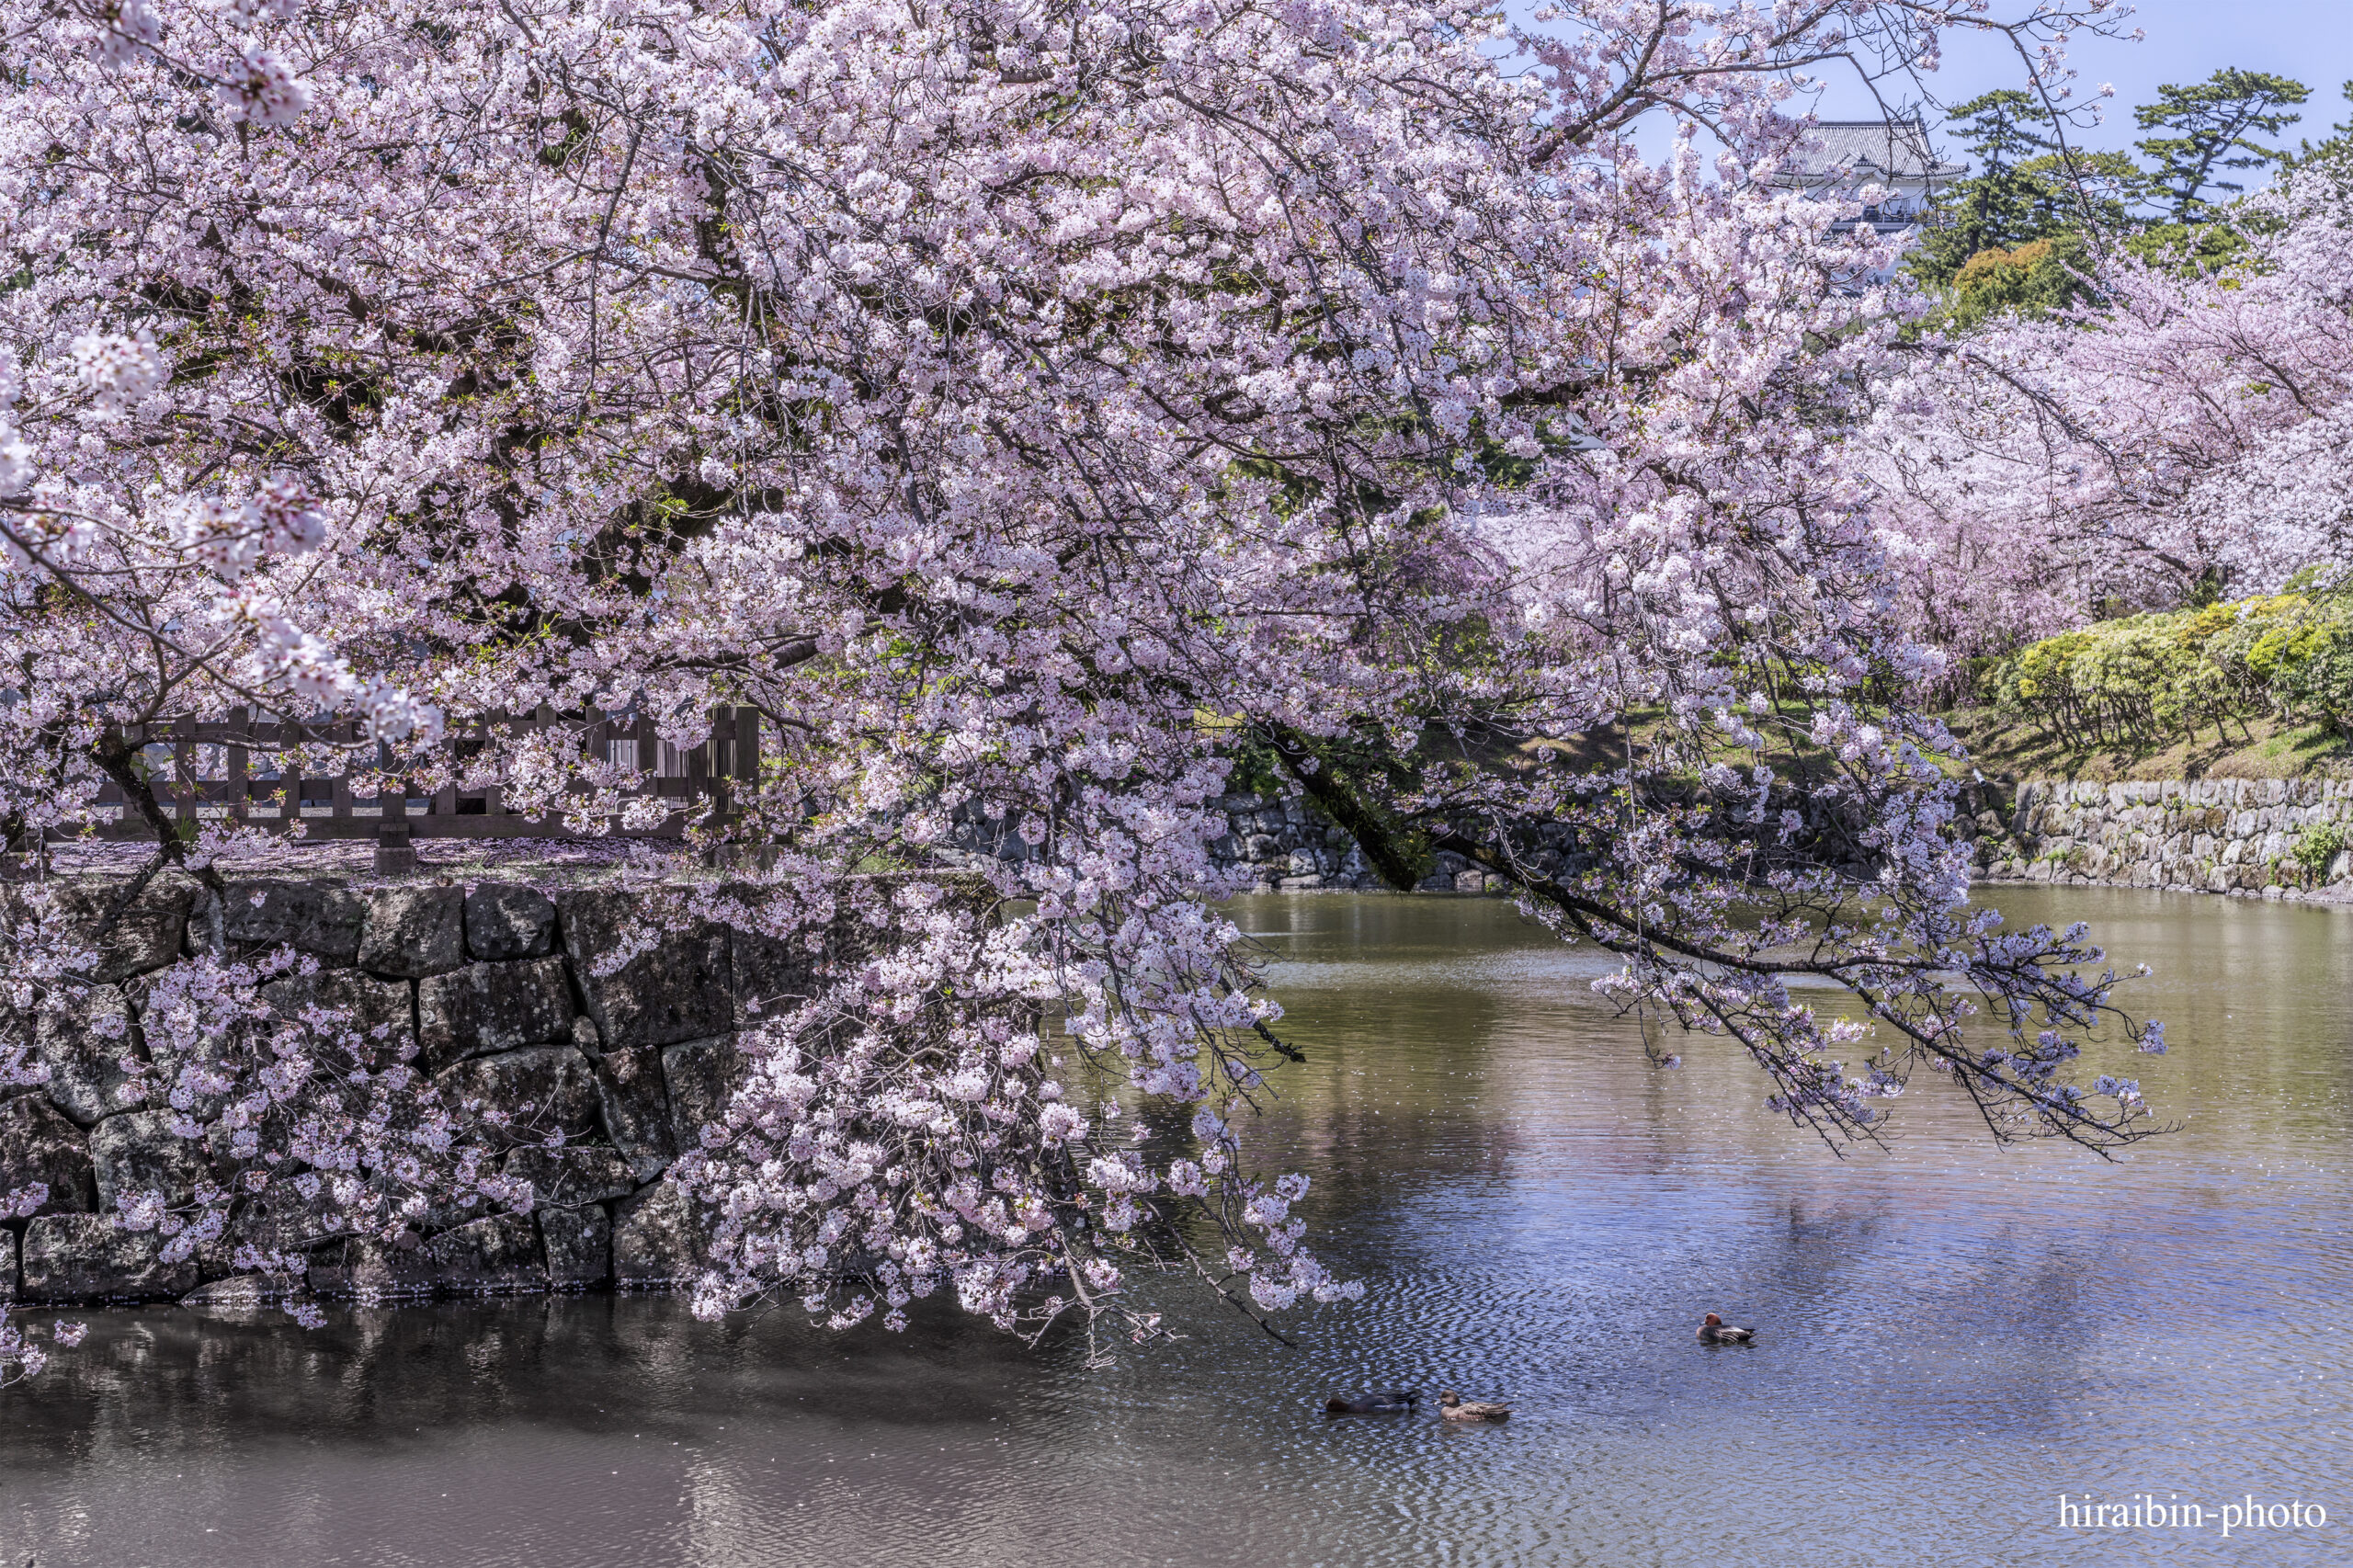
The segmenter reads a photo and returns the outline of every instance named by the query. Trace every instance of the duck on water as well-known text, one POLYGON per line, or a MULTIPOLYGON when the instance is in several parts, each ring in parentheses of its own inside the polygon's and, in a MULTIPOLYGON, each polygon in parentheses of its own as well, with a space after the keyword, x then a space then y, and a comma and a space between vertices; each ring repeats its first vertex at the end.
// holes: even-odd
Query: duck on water
POLYGON ((1335 1395, 1327 1399, 1324 1411, 1327 1415, 1367 1415, 1411 1413, 1416 1408, 1419 1397, 1417 1390, 1392 1390, 1376 1392, 1352 1396, 1335 1395))
POLYGON ((1748 1328, 1726 1324, 1718 1313, 1711 1312, 1706 1314, 1703 1323, 1697 1331, 1697 1336, 1700 1342, 1707 1344, 1749 1344, 1754 1342, 1754 1331, 1748 1328))

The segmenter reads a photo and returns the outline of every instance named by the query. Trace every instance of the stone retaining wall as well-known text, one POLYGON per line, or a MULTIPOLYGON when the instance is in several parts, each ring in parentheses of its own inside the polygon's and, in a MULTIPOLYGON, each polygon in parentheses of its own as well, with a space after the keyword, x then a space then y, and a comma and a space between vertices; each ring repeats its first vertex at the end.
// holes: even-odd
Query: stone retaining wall
MULTIPOLYGON (((664 1172, 723 1106, 738 1067, 734 1040, 755 1001, 807 994, 813 958, 805 951, 712 924, 669 936, 611 975, 597 976, 590 960, 617 949, 642 892, 605 885, 541 892, 513 881, 360 891, 327 879, 234 881, 222 900, 170 874, 153 882, 99 949, 93 999, 74 1014, 26 1020, 51 1079, 40 1088, 0 1091, 0 1193, 41 1181, 51 1194, 40 1214, 0 1222, 0 1300, 63 1303, 177 1298, 205 1287, 233 1290, 225 1249, 163 1266, 155 1237, 115 1230, 107 1217, 125 1187, 193 1187, 201 1153, 122 1094, 121 1045, 97 1027, 108 1013, 129 1021, 132 1046, 153 972, 198 949, 241 957, 287 945, 319 960, 319 972, 267 985, 263 997, 290 1012, 324 1003, 412 1036, 424 1069, 490 1104, 545 1104, 573 1140, 562 1151, 519 1150, 507 1156, 550 1200, 533 1215, 496 1215, 449 1226, 407 1253, 328 1233, 257 1238, 309 1254, 312 1287, 329 1293, 662 1287, 690 1278, 695 1267, 691 1215, 664 1172)), ((2318 833, 2353 846, 2353 782, 2210 780, 2105 785, 2044 782, 1971 788, 1963 821, 1986 881, 2097 883, 2353 902, 2353 847, 2341 847, 2313 872, 2296 855, 2318 833)), ((1222 802, 1231 827, 1217 850, 1270 891, 1356 890, 1381 885, 1346 835, 1296 799, 1237 794, 1222 802)), ((1483 875, 1443 855, 1424 890, 1488 892, 1483 875)), ((89 878, 67 894, 85 915, 108 907, 121 883, 89 878)))
MULTIPOLYGON (((2353 902, 2353 781, 2212 779, 2113 784, 2035 780, 2010 787, 1992 783, 1964 788, 1960 829, 1975 843, 1981 878, 1989 882, 2023 881, 2120 885, 2327 902, 2353 902), (2334 833, 2339 847, 2313 870, 2297 856, 2310 835, 2334 833)), ((1232 830, 1215 847, 1225 863, 1245 867, 1267 891, 1374 890, 1383 885, 1343 831, 1317 815, 1301 799, 1236 794, 1221 801, 1232 830)), ((1454 855, 1442 854, 1421 891, 1485 892, 1490 880, 1454 855)))
MULTIPOLYGON (((1230 832, 1211 845, 1212 856, 1223 865, 1246 869, 1265 891, 1379 891, 1385 886, 1346 831, 1314 812, 1301 796, 1234 794, 1217 802, 1227 817, 1230 832)), ((1444 851, 1437 856, 1432 874, 1417 885, 1418 891, 1486 892, 1489 879, 1460 856, 1444 851)))
MULTIPOLYGON (((0 1095, 0 1193, 41 1181, 51 1195, 40 1213, 0 1223, 0 1300, 66 1304, 179 1298, 218 1280, 224 1294, 253 1288, 229 1277, 227 1244, 181 1265, 162 1264, 156 1236, 116 1230, 108 1220, 118 1190, 159 1184, 187 1195, 202 1174, 203 1150, 122 1096, 121 1043, 95 1027, 104 1013, 129 1018, 132 1046, 153 971, 203 948, 237 957, 289 944, 320 960, 318 973, 268 983, 261 996, 290 1013, 315 1003, 348 1007, 362 1025, 385 1024, 416 1040, 420 1065, 450 1086, 495 1105, 545 1105, 573 1140, 563 1150, 519 1149, 506 1156, 511 1172, 529 1175, 546 1201, 535 1215, 494 1215, 454 1224, 404 1253, 328 1233, 240 1237, 307 1253, 313 1288, 333 1294, 654 1287, 684 1281, 696 1267, 688 1205, 662 1175, 723 1105, 738 1067, 733 1038, 756 1003, 807 994, 813 958, 803 949, 709 924, 666 938, 609 976, 593 973, 592 956, 613 951, 642 892, 608 886, 540 892, 517 882, 356 890, 327 881, 235 881, 219 900, 188 879, 167 874, 149 886, 101 949, 89 1006, 28 1021, 50 1082, 0 1095)), ((67 892, 76 916, 96 916, 124 884, 93 880, 67 892)))
POLYGON ((1964 824, 1977 841, 1981 874, 1988 881, 2116 885, 2322 902, 2353 902, 2353 781, 2216 779, 2105 784, 2042 780, 2020 783, 2010 800, 1990 790, 1969 801, 1975 812, 1964 824))

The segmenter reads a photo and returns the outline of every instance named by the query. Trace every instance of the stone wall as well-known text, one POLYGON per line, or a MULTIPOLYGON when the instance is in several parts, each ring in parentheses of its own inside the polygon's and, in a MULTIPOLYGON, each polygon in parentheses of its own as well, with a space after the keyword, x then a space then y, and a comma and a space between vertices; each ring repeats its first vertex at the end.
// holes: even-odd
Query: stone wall
MULTIPOLYGON (((123 1095, 119 1044, 98 1027, 105 1014, 129 1021, 133 1047, 153 972, 198 949, 241 958, 288 944, 319 960, 319 972, 267 985, 263 998, 290 1013, 319 1002, 413 1037, 422 1066, 453 1087, 493 1102, 546 1104, 572 1140, 563 1151, 519 1150, 506 1157, 548 1199, 535 1214, 458 1220, 405 1253, 324 1233, 244 1238, 307 1253, 313 1288, 328 1293, 661 1287, 689 1278, 695 1266, 688 1207, 662 1176, 723 1105, 738 1065, 733 1038, 755 1001, 806 994, 813 959, 804 950, 711 925, 672 935, 609 976, 594 973, 593 957, 616 950, 643 891, 608 885, 539 891, 517 881, 361 890, 327 878, 233 881, 218 899, 188 879, 166 875, 150 885, 99 947, 93 999, 73 1015, 1 1021, 30 1033, 51 1078, 39 1088, 0 1091, 0 1193, 41 1181, 51 1192, 42 1213, 0 1222, 0 1300, 67 1303, 179 1298, 200 1289, 233 1290, 225 1247, 176 1267, 160 1263, 156 1238, 114 1230, 107 1217, 125 1186, 192 1187, 201 1153, 123 1095)), ((1971 787, 1962 821, 1986 881, 2097 883, 2353 902, 2353 849, 2341 847, 2314 873, 2296 855, 2319 832, 2353 846, 2353 781, 2209 780, 2103 785, 2049 782, 1971 787)), ((1269 891, 1371 889, 1381 885, 1346 835, 1294 799, 1239 794, 1222 801, 1230 829, 1216 850, 1269 891)), ((1424 890, 1487 892, 1484 876, 1443 855, 1424 890)), ((91 877, 65 895, 85 918, 110 906, 122 883, 91 877)))
MULTIPOLYGON (((806 950, 710 925, 668 937, 609 976, 594 973, 591 957, 614 950, 643 891, 606 885, 540 892, 516 881, 358 890, 319 879, 233 881, 219 900, 186 878, 167 874, 149 886, 101 948, 89 1006, 27 1021, 51 1079, 40 1087, 0 1092, 0 1193, 41 1181, 51 1194, 42 1212, 0 1224, 0 1300, 58 1303, 176 1299, 203 1288, 229 1295, 253 1287, 229 1278, 229 1244, 176 1266, 161 1263, 157 1237, 115 1230, 108 1218, 119 1189, 159 1184, 186 1195, 202 1174, 203 1150, 122 1096, 121 1044, 95 1027, 108 1012, 129 1019, 132 1050, 153 971, 203 948, 236 957, 288 945, 320 960, 317 973, 268 983, 261 997, 290 1013, 315 1003, 348 1007, 363 1025, 385 1024, 416 1041, 421 1066, 450 1087, 494 1105, 542 1104, 568 1132, 567 1147, 519 1149, 506 1156, 511 1173, 529 1175, 545 1203, 534 1215, 444 1216, 445 1228, 405 1252, 323 1232, 237 1237, 306 1253, 312 1287, 326 1293, 427 1294, 436 1291, 660 1287, 682 1281, 695 1269, 688 1206, 662 1175, 725 1102, 737 1065, 733 1037, 758 1001, 807 994, 813 960, 806 950)), ((92 879, 65 894, 76 917, 96 918, 125 884, 92 879)))
MULTIPOLYGON (((1224 797, 1217 803, 1228 819, 1229 834, 1212 843, 1212 856, 1223 865, 1243 868, 1267 891, 1375 891, 1385 886, 1346 831, 1313 812, 1301 796, 1237 794, 1224 797)), ((1449 852, 1437 855, 1432 874, 1418 884, 1418 891, 1487 892, 1488 878, 1459 856, 1449 852)))
POLYGON ((2323 902, 2353 901, 2353 781, 2216 779, 2108 784, 2029 780, 2006 799, 1997 789, 1976 795, 1969 823, 1984 880, 2128 886, 2323 902), (2332 841, 2337 847, 2325 858, 2311 851, 2332 841))
MULTIPOLYGON (((2012 787, 1990 783, 1964 788, 1961 830, 1974 842, 1983 881, 2120 885, 2327 902, 2353 902, 2353 781, 2212 779, 2113 784, 2035 780, 2012 787), (2333 832, 2340 847, 2313 871, 2297 854, 2310 834, 2333 832)), ((1373 890, 1383 885, 1346 835, 1296 798, 1237 795, 1221 801, 1232 831, 1214 846, 1222 860, 1245 869, 1267 891, 1373 890)), ((1442 854, 1421 891, 1487 892, 1488 879, 1454 855, 1442 854)))

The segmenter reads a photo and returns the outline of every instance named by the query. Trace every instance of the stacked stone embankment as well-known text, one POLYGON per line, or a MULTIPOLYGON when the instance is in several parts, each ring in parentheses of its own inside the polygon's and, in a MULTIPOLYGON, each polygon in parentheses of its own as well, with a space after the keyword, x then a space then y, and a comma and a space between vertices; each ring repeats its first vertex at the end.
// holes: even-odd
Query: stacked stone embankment
MULTIPOLYGON (((230 1278, 234 1245, 246 1240, 307 1256, 310 1286, 324 1292, 392 1295, 669 1286, 691 1278, 697 1264, 689 1206, 663 1175, 723 1107, 740 1070, 734 1037, 758 1006, 807 994, 815 960, 806 949, 706 923, 667 934, 610 974, 594 960, 621 949, 646 893, 615 885, 540 892, 517 882, 358 890, 318 879, 231 881, 224 898, 170 873, 153 881, 99 945, 95 989, 85 1004, 27 1020, 50 1081, 0 1095, 0 1193, 44 1183, 51 1196, 40 1211, 0 1225, 0 1301, 60 1303, 176 1299, 230 1278), (205 1147, 172 1133, 164 1114, 131 1100, 118 1062, 141 1046, 139 1027, 157 971, 200 949, 243 958, 283 945, 317 960, 317 972, 273 981, 259 994, 290 1016, 314 1003, 349 1009, 358 1023, 414 1040, 421 1066, 460 1095, 507 1108, 529 1102, 564 1129, 563 1148, 522 1147, 505 1156, 511 1173, 529 1176, 542 1201, 535 1214, 445 1215, 438 1230, 405 1250, 333 1232, 321 1218, 305 1230, 234 1236, 186 1262, 164 1263, 158 1236, 119 1229, 110 1219, 121 1192, 156 1187, 185 1202, 205 1173, 205 1147)), ((68 906, 94 930, 125 884, 94 878, 67 890, 68 906)))
MULTIPOLYGON (((1990 882, 2032 881, 2128 886, 2325 902, 2353 902, 2353 780, 2218 779, 2104 784, 2035 779, 2013 786, 1974 783, 1963 789, 1958 829, 1975 845, 1980 878, 1990 882)), ((1223 862, 1245 869, 1267 891, 1375 890, 1383 885, 1346 834, 1296 798, 1238 794, 1221 801, 1231 831, 1212 846, 1223 862)), ((1418 891, 1487 892, 1491 879, 1451 854, 1441 854, 1418 891)), ((1533 837, 1546 846, 1563 836, 1540 824, 1533 837)), ((1558 851, 1539 849, 1539 869, 1558 851)))
POLYGON ((2315 779, 2213 779, 2108 783, 2026 781, 2006 800, 1997 789, 1974 792, 1964 825, 1976 840, 1981 875, 1989 881, 2113 885, 2318 902, 2353 902, 2353 780, 2315 779))
MULTIPOLYGON (((597 960, 632 940, 645 889, 604 884, 540 891, 516 880, 360 889, 329 877, 237 880, 221 898, 176 873, 150 883, 98 944, 94 991, 73 1009, 2 1021, 32 1036, 49 1082, 0 1092, 0 1193, 43 1183, 51 1197, 38 1214, 0 1221, 0 1301, 60 1303, 175 1299, 231 1280, 233 1246, 247 1240, 306 1256, 311 1288, 327 1293, 378 1294, 668 1287, 697 1270, 694 1216, 665 1172, 724 1106, 741 1070, 735 1038, 762 1005, 809 994, 816 956, 715 923, 670 931, 609 974, 597 960), (324 1229, 233 1237, 186 1262, 165 1264, 158 1237, 113 1225, 119 1195, 156 1187, 185 1201, 205 1173, 205 1152, 128 1095, 119 1059, 140 1047, 140 1025, 156 973, 187 953, 255 956, 285 945, 317 961, 316 972, 271 982, 262 997, 290 1015, 321 1003, 414 1040, 421 1066, 463 1097, 504 1108, 531 1102, 564 1129, 564 1148, 521 1148, 505 1156, 543 1198, 534 1214, 450 1215, 415 1247, 396 1250, 324 1229)), ((2219 779, 2109 784, 2033 781, 1966 790, 1961 821, 1985 881, 2118 885, 2353 903, 2353 781, 2219 779)), ((1297 799, 1240 793, 1222 801, 1229 829, 1214 851, 1269 891, 1370 890, 1381 884, 1347 835, 1297 799)), ((68 889, 67 904, 95 930, 124 884, 93 876, 68 889)), ((1491 892, 1483 873, 1441 854, 1422 891, 1491 892)), ((1558 859, 1560 834, 1533 830, 1538 863, 1558 859)))
MULTIPOLYGON (((1211 844, 1211 855, 1223 865, 1245 870, 1266 891, 1375 891, 1386 886, 1346 831, 1314 812, 1302 797, 1242 793, 1223 797, 1217 804, 1226 816, 1230 832, 1211 844)), ((1440 852, 1416 892, 1488 892, 1490 879, 1458 854, 1440 852)), ((1566 832, 1539 828, 1535 836, 1542 846, 1559 842, 1566 832)), ((1547 869, 1558 860, 1555 852, 1540 848, 1536 863, 1547 869)))

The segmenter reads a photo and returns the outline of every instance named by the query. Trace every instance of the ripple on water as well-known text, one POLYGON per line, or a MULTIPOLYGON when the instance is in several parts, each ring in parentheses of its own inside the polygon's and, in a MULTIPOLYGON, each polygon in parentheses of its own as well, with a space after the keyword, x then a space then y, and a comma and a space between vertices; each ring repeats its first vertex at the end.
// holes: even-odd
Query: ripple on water
POLYGON ((988 1332, 927 1316, 907 1335, 825 1336, 787 1312, 714 1327, 665 1299, 524 1301, 346 1315, 308 1337, 158 1312, 97 1314, 90 1345, 0 1422, 0 1562, 217 1565, 905 1563, 1627 1564, 2341 1562, 2337 1536, 2140 1537, 2123 1556, 2092 1557, 2054 1528, 2057 1493, 2315 1500, 2351 1521, 2344 1342, 2306 1332, 2350 1298, 2353 920, 2324 911, 2050 889, 2011 897, 2018 918, 2092 918, 2119 959, 2158 967, 2136 1006, 2168 1018, 2177 1054, 2132 1065, 2181 1132, 2108 1165, 2063 1148, 1995 1152, 1967 1112, 1926 1083, 1902 1102, 1892 1148, 1838 1159, 1762 1110, 1750 1070, 1705 1041, 1673 1073, 1646 1066, 1633 1026, 1591 994, 1597 957, 1556 947, 1496 901, 1319 897, 1244 901, 1307 1060, 1250 1135, 1255 1148, 1316 1178, 1305 1212, 1336 1264, 1369 1282, 1363 1304, 1302 1322, 1294 1350, 1167 1283, 1144 1288, 1188 1337, 1089 1371, 1075 1343, 1026 1355, 988 1332), (1510 1423, 1464 1430, 1419 1415, 1324 1420, 1328 1392, 1397 1384, 1511 1399, 1510 1423), (1708 1349, 1691 1334, 1706 1309, 1760 1326, 1756 1347, 1708 1349))

